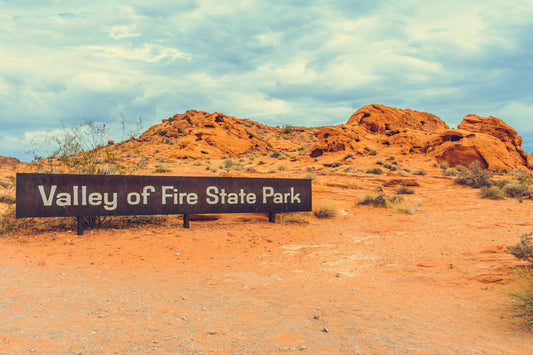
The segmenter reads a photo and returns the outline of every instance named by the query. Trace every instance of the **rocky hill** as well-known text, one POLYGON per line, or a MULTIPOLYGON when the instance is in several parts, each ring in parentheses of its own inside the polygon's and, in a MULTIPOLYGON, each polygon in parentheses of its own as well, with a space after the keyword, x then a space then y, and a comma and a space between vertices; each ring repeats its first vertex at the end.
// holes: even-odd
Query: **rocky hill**
POLYGON ((156 151, 167 159, 215 159, 226 156, 243 157, 247 155, 258 155, 276 151, 281 152, 300 152, 298 159, 326 159, 334 153, 343 152, 364 156, 376 150, 403 155, 418 155, 434 159, 435 163, 448 162, 450 166, 467 165, 476 160, 485 168, 496 171, 511 170, 528 167, 533 163, 531 156, 521 149, 522 140, 514 129, 498 118, 467 115, 457 129, 452 129, 438 117, 429 113, 372 104, 358 109, 344 124, 311 128, 290 126, 274 127, 222 114, 191 110, 164 120, 143 133, 139 139, 120 143, 120 149, 128 149, 141 143, 143 152, 156 151))
POLYGON ((11 165, 19 164, 20 162, 21 161, 16 158, 12 157, 8 157, 0 156, 0 166, 11 165))

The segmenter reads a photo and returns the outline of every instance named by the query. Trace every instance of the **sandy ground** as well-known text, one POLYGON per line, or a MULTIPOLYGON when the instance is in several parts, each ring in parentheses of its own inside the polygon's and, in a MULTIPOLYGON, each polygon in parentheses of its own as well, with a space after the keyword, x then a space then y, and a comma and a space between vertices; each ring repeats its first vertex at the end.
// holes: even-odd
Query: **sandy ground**
POLYGON ((324 354, 524 354, 533 352, 533 334, 516 327, 502 309, 507 299, 503 291, 513 287, 512 268, 520 263, 504 251, 505 246, 517 243, 521 234, 531 231, 533 224, 532 201, 519 203, 515 200, 495 201, 479 199, 476 190, 455 185, 451 179, 432 174, 416 178, 420 185, 407 199, 413 203, 421 203, 421 209, 410 215, 354 205, 357 199, 373 186, 388 179, 363 174, 320 176, 313 183, 314 201, 333 201, 340 211, 335 220, 320 220, 310 215, 307 224, 268 223, 266 215, 224 215, 213 221, 192 221, 190 230, 177 223, 118 230, 95 230, 78 237, 74 232, 17 233, 0 237, 0 354, 38 353, 81 354, 93 353, 260 354, 295 353, 324 354))

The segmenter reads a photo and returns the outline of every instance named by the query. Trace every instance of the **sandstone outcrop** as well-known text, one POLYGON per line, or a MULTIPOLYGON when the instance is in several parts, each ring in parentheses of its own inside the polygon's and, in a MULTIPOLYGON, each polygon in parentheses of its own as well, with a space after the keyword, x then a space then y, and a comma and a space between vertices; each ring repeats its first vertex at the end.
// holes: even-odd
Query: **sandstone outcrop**
POLYGON ((350 118, 347 123, 349 125, 357 125, 365 128, 371 132, 379 134, 392 135, 402 132, 409 129, 428 132, 432 132, 450 128, 440 118, 430 113, 414 111, 409 109, 400 109, 381 105, 371 104, 363 107, 357 110, 350 118))
POLYGON ((260 133, 269 127, 246 119, 240 119, 218 113, 210 113, 194 110, 190 110, 182 114, 176 115, 163 121, 161 124, 153 126, 139 138, 144 141, 159 142, 174 145, 174 154, 170 158, 199 158, 203 157, 229 155, 240 156, 244 154, 258 152, 266 152, 272 150, 272 145, 260 137, 260 133))

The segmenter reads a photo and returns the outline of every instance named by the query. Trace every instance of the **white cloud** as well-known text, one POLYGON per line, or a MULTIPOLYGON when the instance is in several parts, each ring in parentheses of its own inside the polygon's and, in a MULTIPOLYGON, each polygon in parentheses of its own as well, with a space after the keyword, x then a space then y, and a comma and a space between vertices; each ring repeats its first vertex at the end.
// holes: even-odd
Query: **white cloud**
POLYGON ((108 32, 109 36, 114 39, 121 39, 141 36, 141 34, 137 32, 135 32, 136 30, 136 26, 134 25, 115 25, 117 26, 113 26, 106 28, 106 32, 108 32))
POLYGON ((141 61, 149 63, 158 62, 166 58, 173 60, 182 58, 190 60, 190 55, 179 51, 178 49, 152 44, 144 44, 142 47, 126 48, 122 46, 110 46, 92 45, 76 47, 74 49, 84 52, 89 52, 97 56, 109 58, 131 60, 141 61))

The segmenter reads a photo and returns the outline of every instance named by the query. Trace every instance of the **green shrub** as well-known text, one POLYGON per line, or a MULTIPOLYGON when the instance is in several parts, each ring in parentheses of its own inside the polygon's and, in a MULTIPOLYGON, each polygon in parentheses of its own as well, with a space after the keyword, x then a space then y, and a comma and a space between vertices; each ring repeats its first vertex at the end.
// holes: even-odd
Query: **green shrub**
POLYGON ((317 218, 324 219, 335 219, 338 213, 337 209, 331 202, 323 201, 316 205, 314 209, 313 208, 313 213, 317 218))
POLYGON ((480 197, 482 198, 496 200, 501 200, 505 199, 505 193, 499 188, 495 186, 489 187, 485 186, 481 188, 480 193, 480 197))

